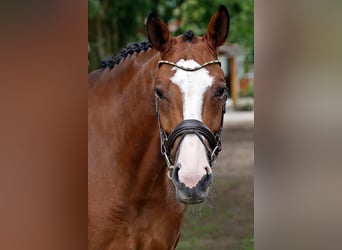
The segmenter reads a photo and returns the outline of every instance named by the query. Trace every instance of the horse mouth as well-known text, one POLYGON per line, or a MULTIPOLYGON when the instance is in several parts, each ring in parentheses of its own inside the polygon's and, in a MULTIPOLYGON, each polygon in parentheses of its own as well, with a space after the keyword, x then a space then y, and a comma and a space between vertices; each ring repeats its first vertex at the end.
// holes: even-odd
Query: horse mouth
POLYGON ((185 192, 177 188, 176 189, 176 197, 178 201, 187 205, 189 205, 198 204, 203 202, 207 196, 207 192, 204 194, 200 196, 195 195, 189 196, 188 196, 185 194, 189 192, 185 192))
POLYGON ((190 205, 195 204, 197 204, 203 202, 208 195, 209 189, 209 187, 212 181, 212 174, 208 174, 204 175, 201 179, 197 184, 197 185, 191 188, 190 188, 184 185, 186 184, 180 182, 178 176, 178 172, 179 168, 177 168, 173 171, 172 180, 172 181, 176 189, 176 197, 179 202, 190 205))

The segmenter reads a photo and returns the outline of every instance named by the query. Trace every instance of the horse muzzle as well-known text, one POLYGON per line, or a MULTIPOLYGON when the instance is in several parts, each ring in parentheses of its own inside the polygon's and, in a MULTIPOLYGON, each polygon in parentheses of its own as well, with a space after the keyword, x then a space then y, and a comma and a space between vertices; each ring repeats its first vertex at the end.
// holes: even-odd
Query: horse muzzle
POLYGON ((172 174, 172 181, 176 189, 176 196, 177 200, 181 202, 189 205, 192 204, 197 204, 203 202, 208 195, 209 187, 212 181, 212 174, 207 174, 203 176, 197 184, 197 185, 192 187, 192 188, 187 187, 184 183, 180 182, 178 173, 181 167, 179 163, 177 166, 176 165, 172 174))

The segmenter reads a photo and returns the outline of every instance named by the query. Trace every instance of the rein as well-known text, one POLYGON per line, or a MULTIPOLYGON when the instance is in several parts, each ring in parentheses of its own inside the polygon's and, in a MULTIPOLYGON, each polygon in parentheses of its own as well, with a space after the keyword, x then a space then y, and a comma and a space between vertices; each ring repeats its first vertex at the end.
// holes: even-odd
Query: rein
MULTIPOLYGON (((155 106, 160 136, 160 147, 161 153, 164 157, 168 167, 168 177, 172 180, 172 174, 174 167, 172 162, 170 158, 170 153, 175 142, 178 137, 180 140, 176 150, 177 152, 181 143, 185 136, 189 134, 193 134, 197 136, 205 147, 207 154, 210 166, 212 168, 220 151, 222 150, 222 130, 225 111, 225 100, 223 103, 221 121, 219 130, 215 134, 204 124, 201 121, 193 119, 188 119, 184 120, 177 125, 171 132, 169 137, 163 129, 161 125, 160 118, 158 95, 155 92, 155 106), (209 147, 204 141, 203 137, 208 141, 209 147)), ((196 71, 211 64, 217 64, 221 65, 220 60, 215 60, 207 62, 199 66, 192 68, 185 67, 181 66, 169 61, 161 60, 158 63, 159 69, 162 64, 166 64, 171 65, 183 70, 188 71, 196 71)))

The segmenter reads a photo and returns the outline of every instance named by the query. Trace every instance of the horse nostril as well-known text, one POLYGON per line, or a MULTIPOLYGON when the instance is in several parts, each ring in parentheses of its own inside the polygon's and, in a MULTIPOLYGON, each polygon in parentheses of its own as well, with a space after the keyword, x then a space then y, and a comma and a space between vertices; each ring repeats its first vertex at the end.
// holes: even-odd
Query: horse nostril
POLYGON ((178 173, 181 167, 181 164, 179 163, 178 162, 174 168, 172 176, 172 179, 177 182, 179 182, 179 177, 178 173))
POLYGON ((178 173, 181 167, 181 165, 179 162, 174 168, 174 170, 172 176, 172 181, 175 186, 179 189, 183 189, 185 188, 185 184, 180 182, 179 178, 179 174, 178 173))

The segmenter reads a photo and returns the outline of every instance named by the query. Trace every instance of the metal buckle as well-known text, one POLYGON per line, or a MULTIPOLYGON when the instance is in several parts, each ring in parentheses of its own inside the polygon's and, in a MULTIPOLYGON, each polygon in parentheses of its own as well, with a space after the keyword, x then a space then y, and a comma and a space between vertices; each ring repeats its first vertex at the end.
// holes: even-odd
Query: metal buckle
POLYGON ((171 165, 169 167, 168 165, 167 175, 170 180, 172 180, 173 170, 174 172, 174 167, 175 166, 171 165))
POLYGON ((216 153, 220 152, 222 150, 221 145, 218 144, 211 153, 210 160, 212 166, 215 161, 216 161, 217 155, 216 153))

